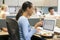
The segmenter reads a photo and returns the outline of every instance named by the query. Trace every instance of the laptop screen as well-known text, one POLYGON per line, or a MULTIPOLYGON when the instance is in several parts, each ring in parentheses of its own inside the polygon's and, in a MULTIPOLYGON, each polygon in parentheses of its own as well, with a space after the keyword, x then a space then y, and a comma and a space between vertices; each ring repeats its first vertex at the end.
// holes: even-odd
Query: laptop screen
POLYGON ((53 31, 54 29, 55 24, 55 20, 50 20, 44 19, 43 25, 43 29, 46 30, 48 30, 53 31))

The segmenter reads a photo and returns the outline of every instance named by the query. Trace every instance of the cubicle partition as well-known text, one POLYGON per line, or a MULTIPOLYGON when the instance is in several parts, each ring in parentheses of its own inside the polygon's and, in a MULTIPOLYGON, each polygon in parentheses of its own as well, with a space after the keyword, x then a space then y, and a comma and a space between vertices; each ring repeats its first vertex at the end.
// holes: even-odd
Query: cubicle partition
POLYGON ((28 20, 31 26, 33 26, 38 22, 40 21, 40 18, 32 18, 28 19, 28 20))
POLYGON ((7 18, 15 18, 17 16, 7 16, 7 18))
POLYGON ((6 27, 6 20, 2 19, 0 19, 0 28, 5 27, 6 27))

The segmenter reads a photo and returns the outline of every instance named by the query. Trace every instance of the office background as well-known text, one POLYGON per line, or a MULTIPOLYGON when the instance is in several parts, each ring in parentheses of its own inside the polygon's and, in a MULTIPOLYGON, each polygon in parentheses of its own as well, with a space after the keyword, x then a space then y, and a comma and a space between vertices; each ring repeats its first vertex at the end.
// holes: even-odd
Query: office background
POLYGON ((31 1, 32 2, 34 6, 36 6, 38 10, 42 10, 44 14, 45 13, 48 13, 48 7, 54 7, 54 8, 57 13, 58 7, 58 0, 0 0, 0 6, 2 3, 6 3, 4 4, 8 5, 9 9, 7 10, 12 14, 16 14, 18 12, 19 8, 21 8, 22 3, 26 1, 31 1))

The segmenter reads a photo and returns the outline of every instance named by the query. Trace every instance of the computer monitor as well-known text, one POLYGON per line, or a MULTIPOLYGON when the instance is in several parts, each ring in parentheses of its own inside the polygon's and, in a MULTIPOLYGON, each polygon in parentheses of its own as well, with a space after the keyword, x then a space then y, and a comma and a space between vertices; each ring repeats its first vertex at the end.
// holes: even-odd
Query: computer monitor
POLYGON ((6 20, 2 19, 0 19, 0 28, 4 27, 8 27, 6 25, 6 20))
POLYGON ((54 19, 44 19, 43 24, 43 29, 53 31, 54 29, 55 24, 56 20, 54 19))

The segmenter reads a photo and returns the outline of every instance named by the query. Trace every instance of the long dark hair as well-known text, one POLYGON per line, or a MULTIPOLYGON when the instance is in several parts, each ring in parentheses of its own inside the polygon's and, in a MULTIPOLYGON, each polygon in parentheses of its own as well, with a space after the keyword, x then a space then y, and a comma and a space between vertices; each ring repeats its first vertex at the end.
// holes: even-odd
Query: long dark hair
POLYGON ((18 20, 21 15, 22 17, 22 13, 26 11, 28 6, 30 9, 32 7, 32 3, 28 1, 27 1, 25 2, 24 2, 21 8, 18 12, 16 16, 16 20, 18 20))
POLYGON ((16 20, 18 20, 21 15, 22 17, 22 9, 19 9, 19 10, 16 16, 16 20))

